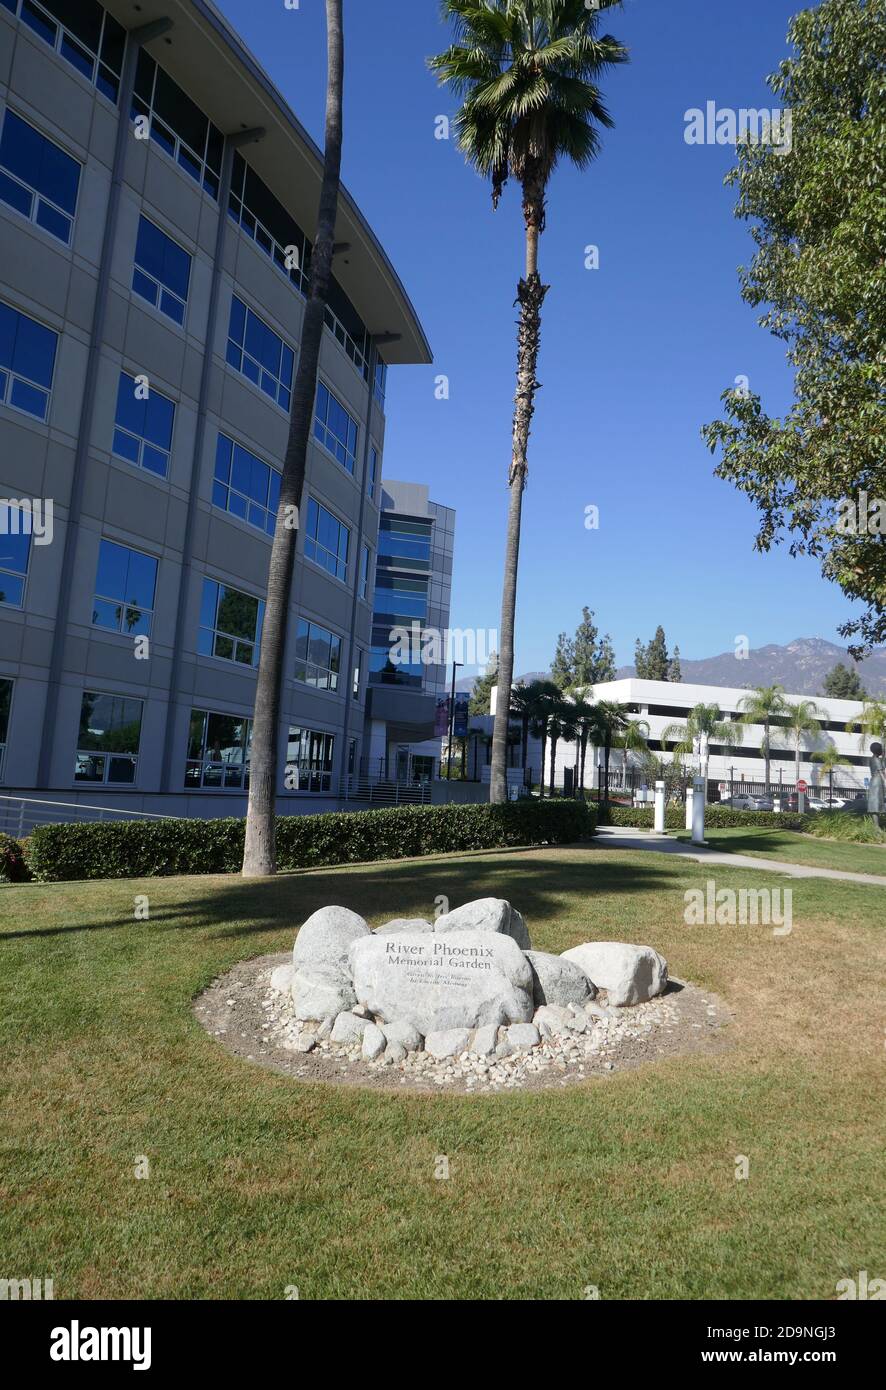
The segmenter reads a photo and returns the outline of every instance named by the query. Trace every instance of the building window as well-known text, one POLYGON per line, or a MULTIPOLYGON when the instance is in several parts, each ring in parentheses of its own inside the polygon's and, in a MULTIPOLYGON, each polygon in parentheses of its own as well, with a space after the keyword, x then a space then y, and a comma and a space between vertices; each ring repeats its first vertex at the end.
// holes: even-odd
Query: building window
POLYGON ((370 568, 370 552, 369 547, 364 544, 362 548, 359 582, 359 598, 366 600, 368 595, 368 584, 370 568))
POLYGON ((322 627, 306 620, 299 620, 297 628, 295 679, 318 689, 337 691, 341 664, 341 639, 322 627))
POLYGON ((304 555, 342 581, 347 583, 347 571, 349 555, 350 535, 348 528, 311 497, 308 503, 308 512, 304 555))
POLYGON ((245 718, 196 709, 191 710, 187 758, 184 783, 187 789, 245 790, 249 783, 249 755, 251 740, 251 721, 245 718))
POLYGON ((285 778, 286 790, 317 793, 331 791, 335 739, 333 735, 290 726, 285 778))
POLYGON ((258 663, 262 624, 264 613, 264 601, 208 578, 203 583, 198 650, 201 655, 214 657, 252 667, 258 663))
POLYGON ((404 576, 380 571, 376 577, 375 605, 377 617, 391 618, 395 622, 404 619, 411 621, 415 619, 425 621, 427 616, 428 578, 408 578, 404 576))
POLYGON ((411 570, 429 571, 430 567, 432 522, 412 521, 385 513, 380 519, 378 544, 379 562, 381 567, 400 566, 411 570))
POLYGON ((376 490, 378 478, 378 464, 379 460, 378 451, 373 445, 370 449, 367 480, 367 494, 370 500, 375 500, 376 490))
POLYGON ((338 399, 320 381, 317 388, 314 428, 314 435, 337 459, 347 471, 353 475, 355 470, 358 428, 356 423, 338 399))
POLYGON ((143 708, 142 700, 88 691, 83 693, 74 777, 75 781, 99 783, 132 784, 136 779, 143 708))
POLYGON ((24 513, 21 508, 8 501, 0 501, 0 605, 21 608, 23 603, 30 556, 32 519, 30 513, 24 513))
POLYGON ((100 545, 92 621, 91 625, 130 636, 149 635, 152 624, 158 563, 154 557, 104 539, 100 545))
POLYGON ((240 518, 271 536, 274 534, 279 500, 281 474, 221 432, 218 437, 213 492, 213 505, 240 518))
POLYGON ((218 198, 224 137, 198 107, 142 47, 138 57, 131 117, 144 116, 148 117, 150 138, 214 198, 218 198))
POLYGON ((376 362, 375 375, 373 389, 373 393, 377 402, 382 409, 384 408, 386 396, 387 366, 379 357, 376 362))
POLYGON ((391 631, 389 627, 374 627, 372 634, 372 646, 370 654, 369 675, 370 684, 396 685, 413 689, 422 689, 426 671, 420 660, 408 661, 401 659, 399 649, 395 650, 391 643, 391 631))
POLYGON ((0 141, 0 199, 65 244, 70 245, 78 194, 81 165, 57 145, 11 111, 7 109, 0 141))
POLYGON ((353 670, 352 687, 352 697, 355 701, 359 701, 362 670, 364 657, 364 653, 358 649, 355 654, 355 662, 353 670))
POLYGON ((13 681, 9 679, 0 678, 0 778, 3 777, 5 765, 5 755, 8 736, 8 728, 12 697, 13 681))
POLYGON ((190 280, 191 256, 152 222, 142 215, 139 224, 132 281, 133 291, 181 327, 184 323, 190 280))
POLYGON ((235 295, 232 299, 227 349, 227 362, 237 371, 255 384, 287 413, 290 409, 294 359, 294 352, 268 325, 235 295))
POLYGON ((45 41, 111 101, 116 104, 118 98, 126 35, 121 25, 94 0, 38 0, 0 0, 3 5, 45 41))
POLYGON ((233 160, 229 215, 290 280, 298 292, 306 297, 309 288, 310 245, 303 231, 269 189, 247 164, 238 151, 233 160))
POLYGON ((113 454, 161 478, 168 477, 174 422, 175 404, 152 387, 142 397, 142 389, 133 377, 121 370, 119 381, 113 440, 113 454))
POLYGON ((58 338, 57 334, 6 304, 0 302, 0 405, 8 406, 45 421, 48 415, 58 338))

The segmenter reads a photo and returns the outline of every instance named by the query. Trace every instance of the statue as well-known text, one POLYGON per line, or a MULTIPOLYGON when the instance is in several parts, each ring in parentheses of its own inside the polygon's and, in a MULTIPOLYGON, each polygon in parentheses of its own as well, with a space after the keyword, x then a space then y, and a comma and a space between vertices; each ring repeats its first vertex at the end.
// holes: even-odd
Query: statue
POLYGON ((879 821, 886 813, 886 762, 883 745, 878 742, 873 742, 870 747, 871 756, 869 762, 870 777, 867 795, 867 801, 868 813, 879 821))

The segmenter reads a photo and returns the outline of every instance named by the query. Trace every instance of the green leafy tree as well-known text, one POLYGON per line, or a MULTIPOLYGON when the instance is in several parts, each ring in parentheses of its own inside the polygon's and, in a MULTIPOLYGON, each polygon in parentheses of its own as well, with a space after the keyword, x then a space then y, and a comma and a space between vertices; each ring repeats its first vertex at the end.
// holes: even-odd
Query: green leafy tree
POLYGON ((682 682, 682 670, 681 668, 679 646, 675 646, 670 659, 667 678, 670 682, 677 683, 682 682))
POLYGON ((454 123, 457 140, 469 163, 491 183, 493 207, 497 207, 507 180, 512 176, 520 183, 525 236, 525 273, 516 286, 519 309, 517 379, 508 483, 510 493, 500 630, 500 696, 494 725, 490 796, 492 802, 505 802, 508 722, 513 671, 516 594, 523 491, 526 484, 528 443, 538 386, 537 371, 541 332, 541 309, 548 289, 539 274, 539 240, 545 225, 546 200, 551 177, 559 161, 567 160, 584 170, 599 152, 600 128, 612 125, 597 84, 602 72, 628 58, 624 47, 610 36, 599 34, 601 12, 619 0, 602 0, 590 6, 583 0, 444 0, 443 11, 455 30, 451 46, 430 61, 431 68, 462 102, 454 123))
POLYGON ((865 702, 861 714, 856 718, 847 722, 846 727, 847 732, 858 732, 860 736, 860 746, 864 751, 865 743, 878 742, 886 742, 886 700, 879 698, 873 698, 865 702))
POLYGON ((669 681, 670 662, 664 629, 659 625, 652 640, 644 645, 638 637, 635 646, 635 669, 638 678, 659 681, 669 681))
POLYGON ((857 670, 852 670, 842 663, 838 663, 825 677, 823 683, 822 694, 830 698, 862 701, 867 697, 857 670))
POLYGON ((469 716, 489 715, 490 711, 491 690, 497 683, 497 675, 498 667, 497 654, 491 653, 484 673, 476 678, 469 702, 469 716))
POLYGON ((576 630, 573 646, 574 659, 572 687, 585 690, 594 685, 614 680, 616 671, 614 650, 609 634, 600 636, 593 611, 583 605, 581 621, 576 630))
POLYGON ((822 771, 828 779, 829 787, 829 802, 833 802, 833 786, 834 772, 838 767, 850 765, 848 759, 839 753, 834 743, 829 743, 824 750, 813 753, 813 761, 821 765, 822 771))
POLYGON ((631 719, 628 706, 614 701, 597 701, 594 706, 596 713, 596 741, 603 750, 604 760, 604 804, 609 805, 609 772, 612 747, 622 747, 627 751, 632 749, 641 750, 649 734, 649 726, 643 721, 635 721, 631 719))
POLYGON ((737 217, 754 220, 755 256, 741 274, 741 294, 748 305, 765 309, 759 323, 787 344, 787 359, 795 371, 794 402, 783 419, 767 415, 759 395, 746 390, 725 392, 726 417, 706 426, 702 433, 712 452, 722 451, 716 475, 733 483, 753 501, 761 513, 756 548, 763 551, 789 537, 791 553, 819 556, 823 573, 865 606, 863 614, 840 627, 853 657, 886 639, 886 546, 879 531, 867 523, 867 502, 886 499, 886 314, 883 307, 886 294, 886 102, 886 0, 825 0, 793 17, 788 36, 794 51, 769 80, 773 93, 792 114, 791 150, 787 154, 765 144, 742 143, 729 182, 738 187, 737 217))
POLYGON ((670 724, 661 733, 662 746, 672 742, 672 763, 681 768, 686 757, 695 756, 699 757, 699 770, 705 785, 705 800, 707 795, 710 746, 714 743, 731 745, 742 742, 744 732, 740 725, 731 720, 724 720, 718 704, 699 703, 690 710, 685 721, 670 724))
POLYGON ((551 679, 562 692, 574 684, 575 661, 575 643, 562 632, 558 637, 554 657, 551 664, 551 679))
POLYGON ((758 687, 739 700, 739 708, 742 712, 742 723, 762 725, 764 730, 762 745, 765 768, 765 787, 767 794, 770 788, 771 740, 771 728, 773 721, 783 722, 790 710, 784 695, 783 687, 777 684, 767 687, 758 687))

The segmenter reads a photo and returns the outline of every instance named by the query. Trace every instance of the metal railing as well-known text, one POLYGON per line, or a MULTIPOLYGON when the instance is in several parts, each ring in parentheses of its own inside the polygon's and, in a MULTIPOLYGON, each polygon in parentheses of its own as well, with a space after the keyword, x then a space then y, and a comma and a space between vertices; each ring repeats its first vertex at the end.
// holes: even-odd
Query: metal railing
POLYGON ((72 802, 60 802, 36 798, 0 795, 0 830, 16 838, 28 835, 37 825, 102 821, 107 820, 147 820, 176 819, 181 817, 72 802))
POLYGON ((351 777, 342 782, 340 796, 345 802, 379 806, 404 805, 422 805, 431 803, 431 783, 426 781, 419 782, 413 781, 407 782, 390 779, 378 779, 363 777, 351 777))

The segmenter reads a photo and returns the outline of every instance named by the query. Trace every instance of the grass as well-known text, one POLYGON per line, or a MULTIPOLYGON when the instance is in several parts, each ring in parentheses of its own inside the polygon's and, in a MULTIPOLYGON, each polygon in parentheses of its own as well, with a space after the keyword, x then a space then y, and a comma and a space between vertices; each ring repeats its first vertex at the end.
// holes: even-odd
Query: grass
MULTIPOLYGON (((4 1276, 54 1276, 56 1298, 281 1298, 290 1284, 306 1299, 578 1299, 594 1283, 604 1298, 830 1298, 838 1279, 875 1268, 885 1232, 882 1196, 882 1021, 875 1012, 884 962, 881 888, 816 880, 794 882, 794 931, 781 939, 764 927, 685 927, 684 892, 709 878, 710 868, 686 860, 590 847, 489 854, 300 873, 257 884, 228 877, 0 888, 0 1034, 4 1058, 0 1131, 0 1243, 4 1276), (196 1024, 190 1004, 195 993, 241 958, 290 947, 296 925, 320 904, 341 901, 377 923, 393 915, 429 914, 439 893, 457 903, 486 894, 508 896, 525 914, 537 947, 559 951, 590 937, 645 941, 665 953, 674 972, 722 994, 735 1011, 731 1049, 719 1055, 676 1058, 566 1090, 466 1098, 376 1093, 295 1082, 230 1057, 196 1024), (450 1157, 450 1181, 433 1179, 438 1154, 450 1157), (737 1154, 750 1158, 750 1180, 734 1180, 737 1154), (150 920, 133 920, 138 894, 149 898, 150 920), (151 1161, 148 1180, 133 1177, 140 1154, 151 1161)), ((762 886, 751 871, 716 866, 717 887, 762 886)))
MULTIPOLYGON (((886 845, 858 843, 820 838, 802 833, 766 827, 724 828, 705 827, 705 840, 716 850, 779 860, 801 865, 886 876, 886 845)), ((688 842, 692 839, 690 832, 675 832, 675 838, 688 842)))

